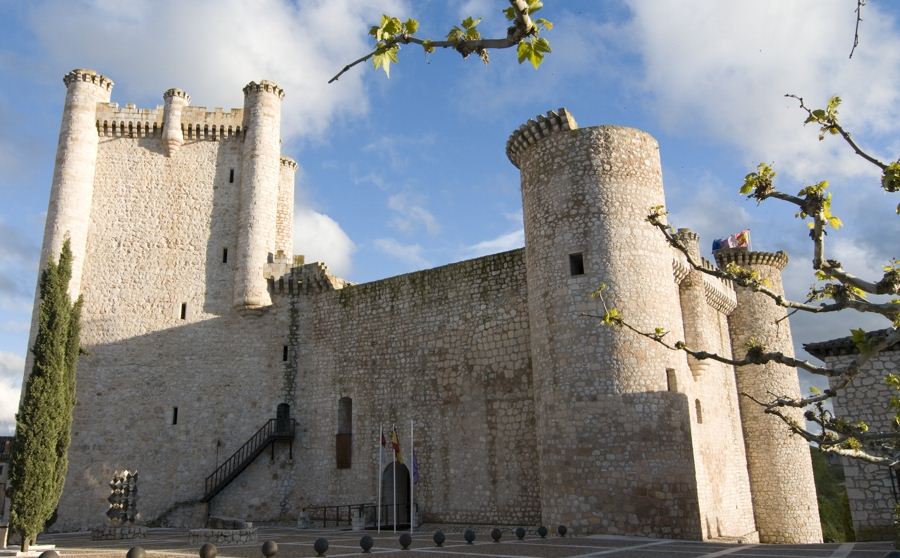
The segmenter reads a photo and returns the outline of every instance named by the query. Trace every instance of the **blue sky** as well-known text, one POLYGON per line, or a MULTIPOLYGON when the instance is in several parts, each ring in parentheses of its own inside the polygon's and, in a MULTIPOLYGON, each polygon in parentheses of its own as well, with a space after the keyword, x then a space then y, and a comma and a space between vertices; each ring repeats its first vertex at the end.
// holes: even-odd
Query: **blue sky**
MULTIPOLYGON (((831 179, 837 213, 848 225, 828 238, 831 255, 859 274, 873 278, 887 258, 899 257, 900 219, 893 214, 897 201, 877 188, 877 174, 833 137, 819 143, 815 129, 802 127, 803 115, 784 93, 800 93, 813 105, 823 105, 831 94, 843 96, 842 118, 861 144, 885 160, 900 155, 900 4, 891 0, 868 0, 859 48, 851 61, 854 0, 763 0, 724 2, 701 0, 547 0, 542 14, 557 25, 547 36, 554 50, 539 71, 516 64, 514 51, 493 51, 489 65, 445 51, 425 57, 419 48, 404 47, 389 80, 369 66, 358 67, 331 86, 325 82, 341 67, 367 50, 367 28, 384 13, 421 20, 420 35, 440 36, 467 15, 483 17, 482 34, 503 35, 502 0, 281 0, 241 1, 58 0, 23 2, 0 0, 0 67, 6 77, 0 89, 0 403, 0 430, 8 427, 18 399, 41 240, 64 95, 62 76, 74 67, 92 67, 114 80, 113 101, 151 107, 162 103, 162 92, 173 86, 189 91, 194 106, 240 107, 242 86, 251 80, 272 79, 286 88, 283 117, 284 152, 298 160, 295 251, 325 262, 338 274, 359 283, 523 245, 518 172, 504 156, 506 137, 529 117, 564 105, 582 126, 617 124, 645 129, 659 139, 671 223, 699 231, 706 252, 713 238, 750 227, 755 249, 789 251, 793 260, 785 276, 790 295, 801 296, 811 282, 805 229, 789 208, 770 202, 758 207, 736 194, 743 176, 760 161, 773 162, 784 190, 795 191, 807 183, 831 179)), ((805 342, 844 335, 851 326, 884 327, 878 320, 848 313, 826 320, 794 319, 795 340, 805 342)))

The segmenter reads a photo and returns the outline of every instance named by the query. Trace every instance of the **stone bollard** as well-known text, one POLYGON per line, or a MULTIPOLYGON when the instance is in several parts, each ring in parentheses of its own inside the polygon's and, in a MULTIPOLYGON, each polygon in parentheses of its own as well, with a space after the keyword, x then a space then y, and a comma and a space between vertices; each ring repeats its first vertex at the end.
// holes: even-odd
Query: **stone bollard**
POLYGON ((499 542, 502 536, 502 531, 498 528, 494 528, 491 532, 491 536, 495 543, 499 542))
POLYGON ((407 550, 412 541, 411 535, 408 533, 402 533, 399 538, 399 542, 403 550, 407 550))
POLYGON ((327 539, 323 537, 315 539, 314 545, 314 549, 316 552, 318 557, 323 557, 329 548, 329 544, 327 539))
POLYGON ((442 547, 442 546, 446 539, 445 535, 440 529, 434 533, 433 538, 434 543, 438 547, 442 547))
POLYGON ((545 526, 541 525, 537 530, 538 535, 542 538, 544 538, 547 536, 548 532, 547 528, 545 526))
POLYGON ((369 553, 374 544, 373 538, 369 535, 364 535, 360 540, 360 546, 364 554, 365 553, 369 553))
POLYGON ((464 533, 464 538, 467 543, 471 545, 474 541, 476 537, 475 531, 472 529, 467 529, 464 533))
POLYGON ((217 547, 213 544, 207 542, 201 546, 199 550, 199 554, 200 558, 216 558, 217 554, 217 547))
POLYGON ((261 548, 262 553, 266 558, 270 558, 276 555, 278 551, 277 543, 270 540, 266 540, 263 544, 261 548))
POLYGON ((565 537, 565 536, 567 532, 567 527, 564 525, 559 525, 557 529, 558 535, 561 537, 565 537))
POLYGON ((144 558, 146 554, 145 550, 141 546, 136 546, 129 549, 126 555, 126 558, 144 558))
POLYGON ((516 537, 520 540, 523 540, 525 536, 526 532, 526 531, 523 527, 520 527, 516 528, 515 533, 516 537))
POLYGON ((60 556, 56 551, 52 550, 42 552, 39 556, 39 558, 60 558, 60 556))

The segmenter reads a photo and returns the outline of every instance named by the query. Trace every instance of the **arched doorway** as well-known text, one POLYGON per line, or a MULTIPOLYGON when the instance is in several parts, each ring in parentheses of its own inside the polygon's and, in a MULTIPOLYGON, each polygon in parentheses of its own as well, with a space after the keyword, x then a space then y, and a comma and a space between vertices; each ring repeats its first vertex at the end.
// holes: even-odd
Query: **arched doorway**
POLYGON ((408 468, 402 463, 394 462, 388 464, 383 471, 381 480, 382 492, 382 502, 381 519, 382 527, 391 527, 395 525, 394 514, 394 467, 396 467, 396 506, 397 528, 408 528, 410 519, 410 474, 408 468))

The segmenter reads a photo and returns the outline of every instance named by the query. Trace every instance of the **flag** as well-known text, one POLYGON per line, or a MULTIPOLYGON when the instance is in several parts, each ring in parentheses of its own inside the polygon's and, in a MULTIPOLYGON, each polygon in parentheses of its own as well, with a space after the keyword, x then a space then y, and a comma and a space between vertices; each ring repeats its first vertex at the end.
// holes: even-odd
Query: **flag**
POLYGON ((712 249, 714 252, 720 250, 728 248, 739 248, 750 249, 750 231, 746 229, 722 239, 717 239, 713 241, 712 249))
POLYGON ((396 461, 402 464, 403 462, 400 445, 399 438, 395 429, 392 429, 390 434, 391 440, 391 445, 394 452, 396 461))
POLYGON ((417 459, 417 453, 415 449, 413 449, 412 454, 413 483, 418 485, 419 479, 419 467, 417 459))

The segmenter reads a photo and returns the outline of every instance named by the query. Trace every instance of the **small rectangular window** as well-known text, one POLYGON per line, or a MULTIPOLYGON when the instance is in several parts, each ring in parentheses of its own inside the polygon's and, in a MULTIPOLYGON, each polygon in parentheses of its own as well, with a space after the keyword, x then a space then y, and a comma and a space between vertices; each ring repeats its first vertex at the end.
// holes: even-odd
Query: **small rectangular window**
POLYGON ((584 275, 585 271, 583 257, 583 253, 575 253, 569 255, 569 267, 571 276, 575 276, 584 275))
POLYGON ((177 425, 178 419, 178 407, 173 407, 172 418, 172 425, 177 425))
POLYGON ((223 248, 222 264, 223 263, 227 263, 228 257, 228 250, 227 248, 223 248))
POLYGON ((232 168, 229 173, 229 183, 233 183, 234 181, 234 169, 232 168))
POLYGON ((181 305, 180 318, 182 320, 186 320, 187 303, 182 303, 181 305))
POLYGON ((696 421, 699 425, 703 423, 703 419, 701 403, 699 399, 696 399, 695 402, 696 421))
POLYGON ((667 387, 668 391, 672 392, 676 392, 678 391, 676 374, 674 369, 668 368, 666 371, 667 387))
POLYGON ((283 350, 282 359, 283 361, 287 361, 288 359, 288 346, 284 345, 286 346, 283 346, 283 350))

